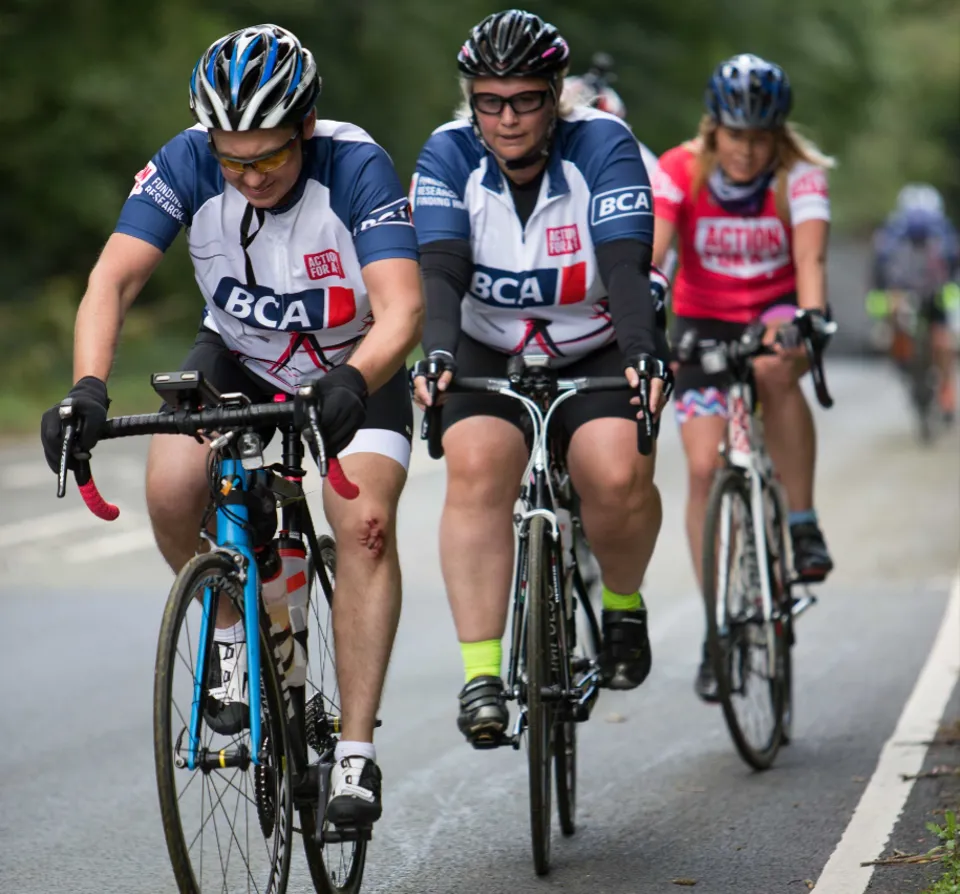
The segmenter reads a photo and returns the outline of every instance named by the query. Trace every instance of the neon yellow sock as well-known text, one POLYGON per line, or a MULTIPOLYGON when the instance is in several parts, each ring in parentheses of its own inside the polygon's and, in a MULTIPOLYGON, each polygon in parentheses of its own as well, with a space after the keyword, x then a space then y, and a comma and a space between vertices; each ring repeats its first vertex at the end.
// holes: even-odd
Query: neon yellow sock
POLYGON ((465 673, 465 683, 479 676, 500 676, 501 672, 502 648, 501 640, 497 639, 477 642, 460 643, 465 673))
POLYGON ((643 607, 643 599, 639 592, 635 592, 627 595, 618 594, 613 592, 604 584, 602 588, 602 605, 605 610, 612 611, 635 611, 643 607))

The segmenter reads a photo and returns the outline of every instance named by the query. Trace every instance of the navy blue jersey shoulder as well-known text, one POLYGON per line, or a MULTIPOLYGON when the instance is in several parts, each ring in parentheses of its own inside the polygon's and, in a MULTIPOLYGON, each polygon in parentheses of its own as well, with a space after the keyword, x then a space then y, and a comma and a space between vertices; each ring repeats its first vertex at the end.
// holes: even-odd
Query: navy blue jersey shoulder
MULTIPOLYGON (((557 129, 557 147, 563 159, 572 163, 580 170, 592 192, 595 186, 601 179, 607 166, 612 163, 635 164, 642 161, 639 145, 635 137, 626 125, 617 120, 597 117, 577 120, 560 119, 557 129)), ((639 167, 634 170, 638 178, 642 172, 639 167)), ((644 183, 649 187, 649 178, 644 178, 644 183)), ((647 173, 644 165, 642 173, 647 173)))
POLYGON ((422 149, 416 165, 416 173, 440 181, 456 194, 460 200, 464 199, 467 180, 471 173, 479 167, 486 151, 476 136, 471 125, 465 122, 460 126, 446 126, 434 132, 422 149))
POLYGON ((598 115, 570 120, 562 119, 558 122, 555 151, 564 160, 574 165, 584 178, 590 193, 589 224, 594 245, 621 239, 634 239, 653 245, 653 197, 648 173, 637 140, 625 124, 611 117, 598 115))
POLYGON ((208 200, 222 193, 224 180, 219 165, 208 149, 206 130, 198 128, 190 128, 179 133, 164 145, 136 176, 134 186, 122 209, 115 231, 138 237, 165 251, 182 226, 191 227, 194 214, 208 200))
POLYGON ((307 175, 329 189, 331 208, 353 237, 360 265, 385 258, 406 257, 417 260, 419 256, 416 237, 411 220, 409 201, 388 153, 357 127, 323 121, 333 132, 312 138, 309 143, 305 167, 307 175))

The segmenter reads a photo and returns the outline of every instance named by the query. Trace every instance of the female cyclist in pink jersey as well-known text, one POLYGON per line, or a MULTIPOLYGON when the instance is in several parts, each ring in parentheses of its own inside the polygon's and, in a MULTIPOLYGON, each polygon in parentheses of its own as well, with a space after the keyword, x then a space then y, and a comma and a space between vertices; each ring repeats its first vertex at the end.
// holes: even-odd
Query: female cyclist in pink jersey
MULTIPOLYGON (((792 99, 788 78, 780 66, 746 53, 722 62, 714 71, 704 96, 707 108, 696 138, 665 152, 653 180, 655 207, 654 265, 662 263, 675 238, 678 244, 679 266, 673 286, 673 345, 692 327, 701 338, 734 339, 758 317, 774 327, 793 318, 797 306, 827 314, 825 266, 830 213, 826 172, 834 163, 798 134, 787 121, 792 99)), ((798 382, 808 369, 803 349, 780 350, 778 357, 759 358, 756 365, 758 395, 762 403, 767 446, 785 485, 790 511, 790 528, 796 572, 807 581, 823 581, 833 564, 817 522, 813 494, 816 440, 812 413, 798 382)), ((686 524, 697 578, 701 576, 702 535, 707 498, 718 460, 718 447, 725 430, 725 378, 689 365, 676 371, 677 413, 690 472, 686 524)), ((705 650, 695 689, 702 699, 715 700, 716 684, 705 650)))

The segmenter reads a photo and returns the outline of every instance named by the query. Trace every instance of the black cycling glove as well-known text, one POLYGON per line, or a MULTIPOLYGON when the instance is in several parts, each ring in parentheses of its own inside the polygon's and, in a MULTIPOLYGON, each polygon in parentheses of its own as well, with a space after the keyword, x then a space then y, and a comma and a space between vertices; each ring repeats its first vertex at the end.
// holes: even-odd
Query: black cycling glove
POLYGON ((438 378, 446 372, 456 375, 456 360, 453 354, 444 350, 433 350, 428 357, 417 360, 411 371, 411 384, 416 378, 432 376, 438 378))
POLYGON ((319 423, 328 458, 335 456, 348 445, 366 419, 367 384, 361 372, 348 364, 344 364, 315 379, 306 379, 303 383, 312 385, 315 399, 319 406, 319 423))
MULTIPOLYGON (((73 401, 73 420, 78 432, 75 442, 75 449, 88 454, 96 444, 107 417, 107 413, 110 402, 105 383, 94 376, 86 376, 79 380, 66 396, 73 401)), ((41 440, 47 464, 55 472, 59 472, 63 438, 63 422, 59 415, 60 403, 43 413, 41 421, 41 440)), ((76 463, 71 456, 68 460, 68 468, 74 470, 76 463)))

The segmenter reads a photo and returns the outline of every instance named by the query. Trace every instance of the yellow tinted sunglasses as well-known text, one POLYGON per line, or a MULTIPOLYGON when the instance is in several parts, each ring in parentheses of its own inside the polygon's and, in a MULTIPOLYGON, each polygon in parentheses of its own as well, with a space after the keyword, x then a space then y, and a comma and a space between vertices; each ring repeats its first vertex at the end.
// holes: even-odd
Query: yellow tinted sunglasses
POLYGON ((265 174, 277 170, 289 161, 293 151, 293 146, 300 135, 299 129, 285 144, 270 152, 254 158, 243 159, 226 156, 220 153, 214 144, 212 134, 208 133, 208 146, 211 152, 221 165, 228 170, 242 175, 248 168, 260 174, 265 174))

